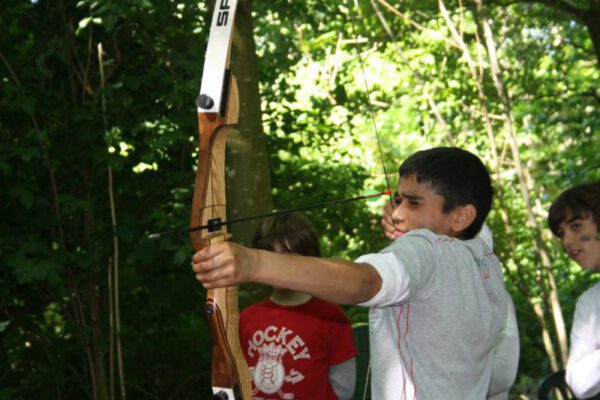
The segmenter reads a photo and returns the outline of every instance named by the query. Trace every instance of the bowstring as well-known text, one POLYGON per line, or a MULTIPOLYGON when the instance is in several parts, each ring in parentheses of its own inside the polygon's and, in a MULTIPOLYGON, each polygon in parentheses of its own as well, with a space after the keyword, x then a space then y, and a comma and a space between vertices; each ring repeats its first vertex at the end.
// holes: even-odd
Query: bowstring
MULTIPOLYGON (((367 98, 367 110, 373 125, 379 156, 383 169, 386 186, 387 189, 391 191, 387 169, 381 142, 381 137, 377 125, 375 114, 371 100, 371 93, 367 79, 363 57, 359 47, 360 43, 358 39, 358 30, 356 26, 357 17, 353 10, 353 5, 351 0, 345 2, 349 12, 351 32, 355 42, 355 49, 359 63, 367 98)), ((372 361, 369 352, 369 358, 362 400, 366 399, 370 378, 372 361)), ((390 202, 393 202, 392 194, 389 194, 390 202)), ((355 2, 357 8, 359 3, 355 2)))
MULTIPOLYGON (((386 164, 381 142, 381 137, 377 125, 375 114, 371 100, 371 91, 367 79, 363 57, 359 47, 360 45, 358 34, 358 30, 356 26, 357 15, 356 15, 353 10, 352 0, 347 0, 346 3, 349 12, 350 20, 351 33, 355 42, 355 46, 354 46, 358 60, 363 80, 365 93, 367 98, 367 110, 370 117, 375 135, 377 147, 384 174, 385 181, 387 190, 391 190, 389 180, 386 164)), ((392 196, 390 193, 390 201, 392 201, 392 196)), ((357 2, 355 6, 359 6, 357 2)))

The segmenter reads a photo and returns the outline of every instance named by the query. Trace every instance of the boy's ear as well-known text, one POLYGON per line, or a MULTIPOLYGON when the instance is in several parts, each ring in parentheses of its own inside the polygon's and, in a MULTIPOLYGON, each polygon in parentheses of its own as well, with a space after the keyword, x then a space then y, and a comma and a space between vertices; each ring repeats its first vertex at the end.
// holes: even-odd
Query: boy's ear
POLYGON ((477 215, 477 210, 474 205, 470 204, 465 205, 457 207, 455 210, 455 215, 452 226, 453 230, 458 233, 462 232, 466 229, 472 224, 475 219, 477 215))

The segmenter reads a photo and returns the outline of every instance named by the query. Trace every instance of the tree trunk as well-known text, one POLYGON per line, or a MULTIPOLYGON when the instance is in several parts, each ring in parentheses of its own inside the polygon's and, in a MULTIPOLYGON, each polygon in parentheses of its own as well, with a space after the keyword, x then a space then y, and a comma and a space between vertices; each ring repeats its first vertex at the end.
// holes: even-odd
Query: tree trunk
MULTIPOLYGON (((237 80, 239 92, 240 110, 239 122, 236 129, 231 130, 228 137, 226 169, 227 183, 228 218, 234 218, 255 215, 270 211, 272 207, 270 176, 266 138, 263 133, 260 94, 259 95, 257 62, 251 11, 252 0, 241 0, 238 5, 232 49, 231 70, 237 80)), ((236 242, 249 244, 259 220, 233 225, 230 229, 236 242)))

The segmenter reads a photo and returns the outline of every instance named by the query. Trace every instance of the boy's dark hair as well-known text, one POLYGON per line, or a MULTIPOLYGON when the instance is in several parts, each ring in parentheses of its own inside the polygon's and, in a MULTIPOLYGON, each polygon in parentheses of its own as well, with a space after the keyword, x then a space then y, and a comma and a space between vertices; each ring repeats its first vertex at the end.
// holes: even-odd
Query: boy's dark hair
POLYGON ((417 182, 427 185, 433 192, 444 197, 444 202, 442 212, 447 213, 460 206, 471 204, 477 209, 476 219, 459 235, 460 239, 470 239, 476 236, 480 230, 490 210, 492 201, 493 191, 489 174, 486 168, 480 159, 468 151, 457 148, 439 147, 414 153, 403 162, 399 169, 400 178, 415 175, 417 182))
POLYGON ((560 194, 552 203, 548 215, 548 221, 550 228, 554 235, 559 236, 557 233, 561 223, 565 222, 567 219, 584 218, 591 216, 600 231, 600 182, 594 182, 594 183, 578 185, 568 189, 560 194))
POLYGON ((318 257, 321 255, 319 239, 316 229, 310 220, 304 214, 297 212, 287 214, 283 214, 269 218, 263 221, 257 229, 250 245, 254 248, 272 251, 295 253, 306 256, 311 256, 318 257))

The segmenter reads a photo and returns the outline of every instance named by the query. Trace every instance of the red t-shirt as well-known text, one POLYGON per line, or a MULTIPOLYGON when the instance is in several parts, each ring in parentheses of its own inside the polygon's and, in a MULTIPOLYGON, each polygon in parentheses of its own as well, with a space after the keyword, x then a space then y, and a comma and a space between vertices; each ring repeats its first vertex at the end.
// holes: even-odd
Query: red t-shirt
POLYGON ((338 306, 313 297, 306 303, 295 306, 280 306, 267 299, 244 309, 240 315, 240 336, 241 344, 251 372, 253 392, 253 400, 273 400, 277 399, 296 400, 336 400, 337 398, 328 379, 329 367, 348 360, 357 354, 350 324, 342 309, 338 306))

